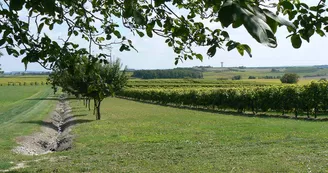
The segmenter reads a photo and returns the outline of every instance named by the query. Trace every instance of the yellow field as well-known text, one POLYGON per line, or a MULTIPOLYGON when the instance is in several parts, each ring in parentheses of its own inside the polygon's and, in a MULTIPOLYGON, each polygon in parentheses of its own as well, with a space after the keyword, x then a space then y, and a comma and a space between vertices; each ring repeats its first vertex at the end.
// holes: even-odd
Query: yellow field
POLYGON ((20 82, 23 86, 23 84, 25 81, 27 85, 30 85, 31 81, 33 83, 37 82, 39 85, 41 82, 46 83, 47 81, 47 75, 39 75, 35 76, 16 76, 4 77, 0 77, 0 85, 8 85, 8 83, 15 83, 15 85, 19 85, 20 82))
MULTIPOLYGON (((281 83, 280 79, 243 79, 240 81, 251 82, 265 84, 281 84, 281 83)), ((302 85, 310 83, 312 81, 317 81, 320 79, 312 79, 304 78, 300 78, 298 84, 302 85)))

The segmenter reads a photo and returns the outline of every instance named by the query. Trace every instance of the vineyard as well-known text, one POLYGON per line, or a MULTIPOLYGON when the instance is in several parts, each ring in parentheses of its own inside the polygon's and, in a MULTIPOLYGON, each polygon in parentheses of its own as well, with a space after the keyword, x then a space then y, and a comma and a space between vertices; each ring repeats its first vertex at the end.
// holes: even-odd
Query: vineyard
POLYGON ((249 111, 255 114, 259 112, 279 112, 283 114, 293 113, 296 118, 300 115, 306 115, 308 119, 312 115, 315 119, 320 114, 325 114, 328 109, 328 81, 321 81, 319 82, 312 82, 306 85, 287 85, 265 86, 248 85, 241 87, 236 87, 237 84, 227 85, 224 87, 219 88, 218 85, 216 88, 210 87, 198 87, 194 88, 189 86, 184 86, 172 88, 129 88, 118 94, 121 97, 133 99, 141 101, 145 101, 167 105, 182 106, 219 110, 235 110, 240 113, 247 111, 249 111))
POLYGON ((46 85, 47 83, 47 76, 45 75, 41 75, 39 76, 18 76, 10 77, 12 76, 6 77, 0 77, 0 86, 23 86, 40 85, 46 85))
MULTIPOLYGON (((263 118, 270 116, 292 117, 297 116, 298 119, 327 120, 328 96, 328 81, 313 82, 305 85, 289 85, 285 84, 275 85, 252 82, 226 80, 186 79, 154 80, 141 80, 135 79, 129 80, 124 90, 116 93, 117 98, 104 98, 101 111, 102 119, 95 122, 94 111, 90 110, 80 98, 70 98, 72 121, 77 124, 72 129, 76 135, 72 149, 62 152, 50 153, 45 155, 27 156, 13 153, 12 149, 17 145, 16 140, 31 134, 28 138, 33 139, 33 133, 39 134, 45 128, 53 128, 47 120, 54 117, 48 117, 57 102, 50 85, 46 85, 46 78, 2 78, 0 90, 0 123, 2 128, 0 144, 2 146, 0 160, 0 171, 14 169, 16 165, 24 163, 25 167, 16 171, 21 172, 115 172, 123 170, 127 172, 191 172, 229 172, 234 168, 238 173, 247 170, 251 172, 296 172, 300 170, 308 170, 309 166, 313 172, 323 172, 328 169, 326 165, 326 154, 322 152, 327 146, 327 122, 318 122, 300 121, 278 118, 263 118), (10 82, 15 82, 15 86, 7 86, 10 82)), ((57 91, 62 92, 63 87, 57 91)))

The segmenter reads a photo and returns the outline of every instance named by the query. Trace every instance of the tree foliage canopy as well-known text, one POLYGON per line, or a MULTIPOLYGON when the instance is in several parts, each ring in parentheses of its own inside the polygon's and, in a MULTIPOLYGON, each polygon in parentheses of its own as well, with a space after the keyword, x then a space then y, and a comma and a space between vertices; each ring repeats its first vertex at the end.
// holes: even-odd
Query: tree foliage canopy
POLYGON ((299 80, 299 76, 295 73, 287 73, 283 75, 280 80, 281 80, 282 83, 288 83, 293 84, 298 82, 299 80))
POLYGON ((100 105, 103 99, 110 96, 114 96, 116 92, 120 92, 127 83, 128 77, 126 76, 125 69, 122 72, 121 68, 122 66, 119 59, 113 62, 109 62, 108 64, 101 63, 98 61, 93 62, 89 61, 88 57, 84 56, 80 56, 76 57, 71 57, 70 62, 61 64, 61 66, 56 66, 53 71, 49 76, 49 82, 53 85, 53 89, 56 91, 58 86, 62 88, 66 92, 75 96, 79 98, 83 98, 88 100, 93 99, 94 101, 94 107, 97 114, 96 115, 97 120, 101 119, 100 118, 100 105))
POLYGON ((270 47, 277 47, 277 40, 275 34, 279 26, 287 26, 292 45, 296 48, 302 47, 302 40, 310 41, 310 37, 316 33, 323 37, 328 30, 328 17, 324 15, 328 10, 325 4, 325 0, 319 0, 317 5, 311 6, 298 0, 281 0, 277 3, 272 3, 262 0, 191 0, 187 1, 179 0, 9 0, 4 0, 0 5, 0 32, 2 36, 0 40, 0 48, 6 49, 7 54, 17 56, 23 56, 23 63, 37 62, 47 68, 52 68, 66 60, 71 55, 88 54, 89 59, 104 59, 110 55, 104 53, 93 55, 91 50, 95 45, 101 49, 114 44, 120 45, 119 51, 128 51, 134 48, 133 43, 121 31, 119 27, 123 26, 141 37, 147 36, 152 37, 156 35, 165 38, 165 43, 172 48, 177 55, 175 62, 177 64, 181 60, 196 58, 202 60, 204 56, 191 49, 195 46, 208 46, 207 56, 213 57, 218 49, 225 48, 229 51, 235 49, 243 56, 245 51, 251 56, 251 49, 247 44, 243 44, 230 39, 230 34, 224 29, 230 26, 237 28, 243 26, 256 41, 270 47), (67 36, 60 41, 51 39, 48 32, 45 32, 45 28, 52 30, 60 25, 65 27, 67 36), (72 41, 73 36, 83 38, 89 45, 85 48, 72 41), (209 22, 220 23, 222 27, 210 28, 205 24, 205 20, 209 22), (178 15, 178 10, 185 15, 178 15), (26 10, 27 16, 22 16, 26 10))

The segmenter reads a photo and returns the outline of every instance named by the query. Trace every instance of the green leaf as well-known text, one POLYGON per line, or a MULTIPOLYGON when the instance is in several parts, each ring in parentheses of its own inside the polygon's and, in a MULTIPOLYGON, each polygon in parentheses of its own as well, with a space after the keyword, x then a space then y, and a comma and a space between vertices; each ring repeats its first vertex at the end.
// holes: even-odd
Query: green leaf
POLYGON ((156 20, 157 25, 160 27, 162 27, 163 26, 161 21, 160 20, 156 20))
POLYGON ((251 49, 248 45, 244 44, 242 44, 242 45, 244 49, 248 54, 251 58, 252 57, 251 50, 251 49))
POLYGON ((253 15, 246 9, 241 8, 239 9, 242 16, 244 26, 252 37, 260 43, 261 43, 270 47, 273 48, 277 47, 277 43, 274 34, 268 24, 266 23, 258 17, 253 15))
POLYGON ((78 31, 76 31, 74 30, 73 32, 75 36, 78 36, 78 31))
POLYGON ((50 24, 49 27, 50 30, 52 30, 54 26, 54 24, 50 24))
POLYGON ((214 45, 208 49, 207 54, 208 56, 213 57, 216 53, 216 45, 214 45))
POLYGON ((116 30, 113 32, 114 34, 117 38, 121 38, 121 35, 119 31, 116 30))
POLYGON ((240 55, 243 56, 244 54, 244 49, 242 45, 238 45, 240 46, 237 46, 237 49, 240 55))
POLYGON ((79 47, 79 45, 77 44, 72 44, 73 48, 75 49, 79 47))
POLYGON ((55 0, 42 0, 41 3, 42 3, 44 7, 44 11, 49 13, 49 14, 54 16, 55 14, 56 3, 55 0))
POLYGON ((147 32, 148 37, 152 38, 153 35, 152 30, 153 29, 146 29, 146 34, 147 32))
POLYGON ((233 17, 235 14, 235 9, 234 11, 235 6, 232 0, 227 0, 222 6, 220 10, 219 11, 219 19, 222 25, 222 26, 227 27, 234 22, 234 18, 233 17))
POLYGON ((146 32, 148 36, 148 37, 152 38, 153 34, 152 31, 155 25, 155 21, 153 21, 149 23, 146 25, 146 32))
POLYGON ((106 41, 105 40, 105 38, 103 37, 99 37, 96 39, 100 42, 106 41))
POLYGON ((165 0, 156 0, 155 3, 155 7, 157 7, 165 3, 165 0))
POLYGON ((136 23, 136 24, 141 25, 145 25, 146 23, 145 24, 145 19, 143 15, 138 11, 134 11, 134 19, 136 23))
POLYGON ((140 31, 136 30, 137 34, 141 37, 145 36, 144 35, 144 33, 140 31))
POLYGON ((196 58, 200 60, 201 61, 203 61, 203 57, 202 54, 196 54, 196 58))
POLYGON ((3 38, 1 39, 0 40, 0 46, 4 45, 6 41, 6 40, 7 39, 3 38))
POLYGON ((222 31, 221 34, 225 39, 225 40, 229 40, 230 38, 228 32, 224 31, 222 31))
POLYGON ((15 10, 17 11, 22 10, 24 3, 25 5, 25 0, 10 0, 9 4, 10 8, 10 9, 15 10))
POLYGON ((309 9, 309 6, 308 5, 304 3, 300 3, 300 5, 307 9, 309 9))
POLYGON ((27 51, 25 49, 21 49, 20 52, 21 55, 25 53, 27 51))
POLYGON ((294 7, 292 3, 291 3, 287 0, 285 1, 280 2, 280 5, 284 7, 285 11, 287 9, 292 10, 294 7))
POLYGON ((124 44, 122 44, 119 50, 122 52, 123 51, 129 51, 130 49, 128 48, 130 47, 124 44))
POLYGON ((316 33, 322 37, 326 35, 325 34, 321 29, 317 29, 316 32, 316 33))
POLYGON ((291 27, 295 29, 296 28, 294 24, 278 16, 272 12, 266 9, 263 9, 263 11, 267 17, 268 17, 279 23, 280 25, 284 25, 288 27, 291 27))
POLYGON ((297 14, 297 11, 295 10, 293 11, 292 11, 288 13, 289 17, 289 19, 290 21, 294 19, 297 14))
POLYGON ((40 34, 44 25, 44 23, 41 23, 38 27, 38 33, 40 34))
POLYGON ((266 22, 271 29, 273 33, 276 33, 278 25, 278 22, 277 22, 269 17, 268 16, 266 22))
POLYGON ((238 18, 235 22, 233 22, 232 26, 233 28, 237 28, 241 26, 243 24, 242 20, 238 18))
POLYGON ((302 41, 299 35, 293 35, 291 38, 292 46, 297 49, 301 47, 302 41))
POLYGON ((232 42, 230 43, 232 44, 227 44, 228 48, 227 50, 230 51, 234 49, 239 45, 240 45, 240 43, 232 42))

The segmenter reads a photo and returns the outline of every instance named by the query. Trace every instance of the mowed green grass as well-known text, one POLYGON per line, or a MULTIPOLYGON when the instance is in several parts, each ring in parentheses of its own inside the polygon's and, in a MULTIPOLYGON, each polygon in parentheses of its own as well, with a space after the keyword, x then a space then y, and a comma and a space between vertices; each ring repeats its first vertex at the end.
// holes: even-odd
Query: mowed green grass
POLYGON ((14 147, 18 145, 15 141, 16 137, 32 134, 34 132, 39 131, 40 127, 38 124, 23 123, 29 121, 40 121, 48 117, 49 113, 54 107, 56 101, 50 100, 42 100, 48 97, 51 93, 51 88, 44 86, 2 86, 0 89, 0 154, 0 170, 8 169, 10 167, 15 165, 23 160, 29 160, 34 158, 15 154, 11 151, 14 147))
POLYGON ((328 122, 315 122, 270 118, 261 118, 237 116, 226 114, 213 113, 168 107, 143 103, 115 98, 107 98, 102 105, 102 120, 94 122, 95 116, 84 108, 81 101, 70 101, 73 108, 73 114, 77 121, 91 120, 87 123, 81 123, 74 127, 73 132, 76 136, 72 150, 37 157, 45 160, 29 163, 29 167, 19 170, 21 172, 121 172, 326 172, 328 168, 328 122), (54 161, 48 158, 58 158, 54 161))

